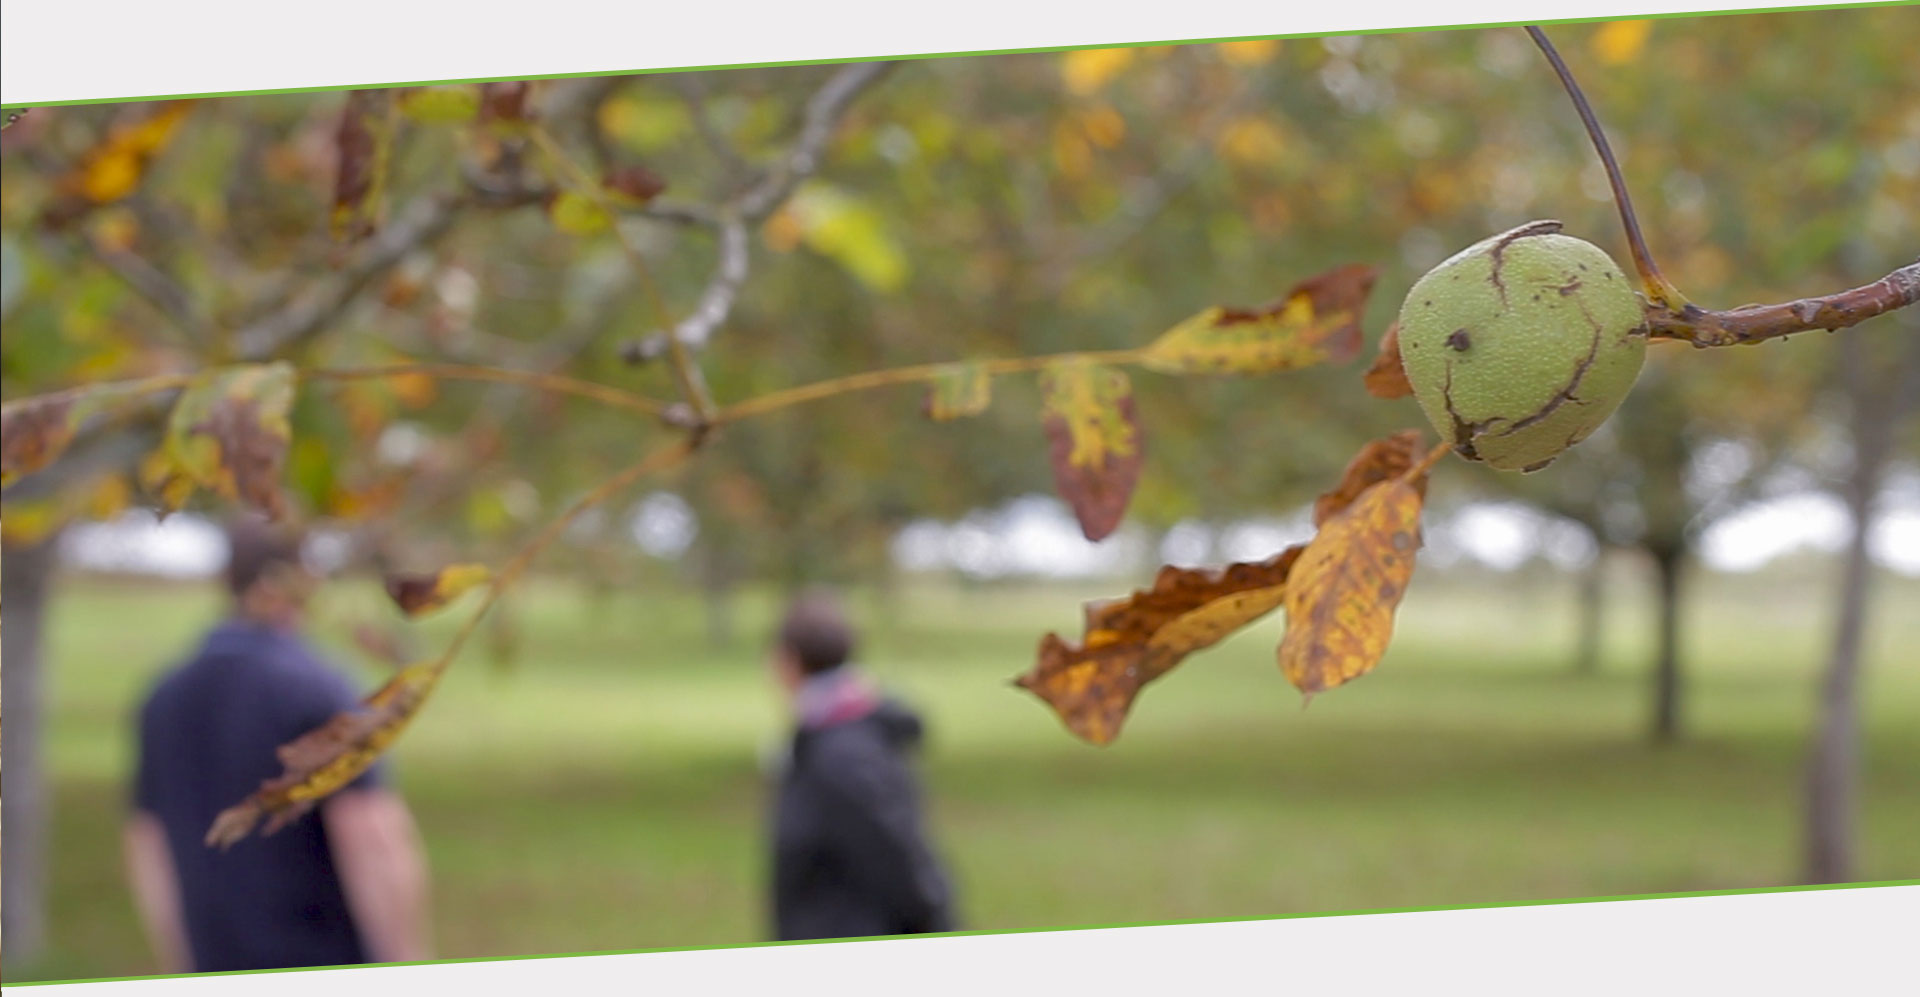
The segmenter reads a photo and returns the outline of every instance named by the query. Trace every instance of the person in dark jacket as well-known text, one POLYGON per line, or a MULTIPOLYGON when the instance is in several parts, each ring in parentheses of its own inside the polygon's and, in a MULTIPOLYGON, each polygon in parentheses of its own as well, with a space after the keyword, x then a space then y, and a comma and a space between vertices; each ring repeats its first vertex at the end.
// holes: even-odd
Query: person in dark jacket
POLYGON ((781 941, 940 932, 954 929, 949 881, 926 839, 918 783, 909 761, 923 739, 923 723, 908 707, 882 695, 851 660, 855 637, 836 600, 819 592, 797 598, 785 615, 772 650, 771 667, 792 705, 795 729, 778 777, 773 826, 772 912, 774 936, 781 941))

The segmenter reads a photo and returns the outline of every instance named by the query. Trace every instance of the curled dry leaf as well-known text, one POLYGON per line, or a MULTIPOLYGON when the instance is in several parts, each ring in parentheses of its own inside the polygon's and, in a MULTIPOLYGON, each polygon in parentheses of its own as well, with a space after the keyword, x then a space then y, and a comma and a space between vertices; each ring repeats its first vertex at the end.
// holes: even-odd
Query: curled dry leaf
MULTIPOLYGON (((1331 518, 1351 505, 1369 487, 1402 475, 1421 458, 1422 433, 1417 430, 1406 430, 1370 442, 1347 464, 1338 487, 1316 498, 1313 520, 1316 528, 1322 527, 1331 518)), ((1423 475, 1414 486, 1424 499, 1426 483, 1423 475)))
POLYGON ((1259 309, 1212 307, 1170 329, 1146 348, 1141 363, 1150 369, 1168 373, 1266 373, 1326 363, 1344 363, 1357 355, 1363 339, 1359 323, 1378 270, 1370 265, 1347 264, 1303 280, 1274 303, 1259 309))
MULTIPOLYGON (((1421 543, 1419 523, 1426 470, 1444 451, 1444 445, 1398 476, 1366 486, 1350 504, 1333 509, 1301 556, 1284 599, 1289 626, 1276 654, 1286 678, 1309 697, 1370 672, 1384 654, 1391 636, 1394 614, 1413 572, 1416 552, 1421 543)), ((1366 478, 1398 448, 1370 446, 1350 469, 1349 481, 1332 495, 1338 496, 1355 480, 1366 478)))
POLYGON ((1036 667, 1014 681, 1050 705, 1073 734, 1095 745, 1109 744, 1117 735, 1141 687, 1167 673, 1191 653, 1214 644, 1281 605, 1293 565, 1302 548, 1293 547, 1265 561, 1234 564, 1215 571, 1162 567, 1150 589, 1136 591, 1128 598, 1088 604, 1082 644, 1070 645, 1051 632, 1041 639, 1036 667))
POLYGON ((175 402, 159 460, 151 460, 142 466, 141 483, 161 497, 168 510, 177 509, 194 486, 211 490, 230 500, 244 501, 278 519, 287 509, 280 482, 291 436, 289 416, 294 396, 295 372, 287 362, 239 365, 213 369, 196 376, 175 402))
POLYGON ((1413 391, 1403 369, 1398 340, 1398 321, 1389 326, 1381 341, 1378 354, 1364 375, 1364 384, 1367 392, 1375 397, 1389 400, 1411 396, 1413 391))
POLYGON ((330 227, 336 240, 351 243, 371 235, 379 224, 394 126, 394 104, 392 92, 387 90, 356 90, 348 92, 336 135, 336 179, 330 227))
POLYGON ((484 565, 465 563, 448 566, 433 574, 395 575, 386 578, 386 591, 398 607, 409 617, 419 617, 440 609, 467 591, 488 581, 491 577, 491 571, 484 565))
POLYGON ((961 362, 946 365, 936 374, 930 384, 923 408, 925 415, 935 421, 946 421, 978 415, 986 410, 991 403, 992 377, 984 364, 973 362, 961 362))
POLYGON ((363 701, 362 710, 334 715, 327 723, 278 748, 277 755, 284 771, 280 776, 263 782, 260 789, 243 801, 219 813, 205 836, 206 845, 224 849, 248 836, 263 818, 267 822, 261 833, 271 834, 305 814, 318 800, 343 787, 364 772, 415 716, 445 670, 436 662, 409 665, 363 701))
POLYGON ((1043 427, 1049 441, 1049 454, 1058 493, 1071 506, 1087 540, 1102 540, 1119 525, 1139 476, 1143 459, 1142 441, 1128 379, 1123 371, 1079 359, 1067 359, 1050 364, 1043 373, 1043 427))

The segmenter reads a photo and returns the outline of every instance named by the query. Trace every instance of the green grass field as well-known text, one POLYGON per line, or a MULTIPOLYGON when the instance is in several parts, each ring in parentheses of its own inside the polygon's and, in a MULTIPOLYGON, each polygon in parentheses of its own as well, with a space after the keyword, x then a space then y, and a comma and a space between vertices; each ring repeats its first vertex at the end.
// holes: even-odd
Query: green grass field
MULTIPOLYGON (((1571 675, 1572 581, 1553 577, 1469 579, 1432 574, 1415 579, 1391 651, 1376 673, 1302 707, 1273 664, 1277 618, 1193 659, 1144 694, 1121 740, 1102 750, 1073 741, 1041 704, 1007 685, 1046 628, 1077 628, 1082 590, 910 586, 885 611, 864 596, 855 607, 873 626, 864 656, 886 681, 925 711, 932 729, 926 771, 939 841, 954 868, 967 928, 1006 929, 1784 885, 1796 876, 1802 755, 1832 610, 1827 583, 1797 576, 1703 578, 1689 613, 1689 740, 1663 751, 1644 744, 1650 611, 1639 574, 1621 578, 1601 675, 1571 675)), ((759 753, 775 740, 781 714, 759 663, 770 598, 743 600, 738 647, 709 647, 698 601, 662 588, 625 592, 598 607, 566 582, 549 581, 520 603, 523 653, 510 671, 471 651, 396 750, 396 772, 419 817, 433 864, 437 950, 444 958, 741 943, 762 940, 759 753)), ((210 589, 93 581, 68 584, 50 633, 48 749, 54 792, 50 951, 30 964, 6 966, 9 980, 92 977, 150 972, 121 876, 116 842, 129 754, 127 719, 142 689, 219 609, 210 589)), ((1859 879, 1920 877, 1920 582, 1886 578, 1876 591, 1865 692, 1867 744, 1859 879)), ((368 591, 334 592, 331 634, 376 608, 368 591)))

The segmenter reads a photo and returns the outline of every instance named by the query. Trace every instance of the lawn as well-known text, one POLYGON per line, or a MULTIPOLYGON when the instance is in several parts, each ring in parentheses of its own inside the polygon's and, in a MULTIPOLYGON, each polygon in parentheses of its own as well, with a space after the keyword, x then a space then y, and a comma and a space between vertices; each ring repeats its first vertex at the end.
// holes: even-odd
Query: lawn
MULTIPOLYGON (((1302 707, 1273 664, 1277 618, 1187 663, 1144 695, 1125 734, 1106 750, 1077 743, 1038 702, 1009 686, 1044 629, 1076 626, 1079 600, 1099 589, 969 587, 925 582, 854 605, 873 626, 864 658, 930 719, 926 775, 940 844, 955 870, 966 927, 1007 929, 1780 885, 1795 879, 1802 758, 1832 608, 1825 580, 1803 574, 1704 578, 1689 609, 1687 741, 1662 750, 1643 742, 1651 613, 1642 576, 1624 569, 1600 675, 1571 674, 1572 581, 1551 576, 1420 576, 1407 597, 1394 647, 1376 673, 1302 707)), ((761 940, 762 753, 776 740, 780 713, 760 666, 760 638, 774 605, 766 594, 742 600, 737 644, 711 647, 697 600, 662 587, 624 592, 598 604, 564 581, 546 580, 519 602, 522 654, 504 670, 473 650, 396 750, 396 773, 420 820, 433 866, 437 949, 445 958, 742 943, 761 940)), ((116 843, 128 760, 127 715, 161 663, 186 648, 220 606, 204 587, 73 579, 56 605, 50 638, 48 752, 54 796, 50 951, 30 964, 5 966, 9 981, 150 972, 121 876, 116 843)), ((1865 693, 1867 743, 1859 879, 1920 878, 1920 581, 1886 578, 1876 592, 1865 693)), ((328 635, 378 608, 364 588, 331 593, 328 635)), ((356 664, 356 678, 371 688, 378 671, 356 664)))

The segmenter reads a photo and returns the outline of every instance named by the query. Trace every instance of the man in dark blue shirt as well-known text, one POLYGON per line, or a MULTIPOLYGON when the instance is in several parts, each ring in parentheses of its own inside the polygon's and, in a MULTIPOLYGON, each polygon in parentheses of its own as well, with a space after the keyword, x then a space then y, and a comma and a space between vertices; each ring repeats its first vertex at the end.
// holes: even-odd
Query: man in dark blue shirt
POLYGON ((233 599, 231 616, 210 633, 192 657, 160 681, 140 712, 133 812, 126 833, 127 862, 135 897, 163 972, 205 972, 425 959, 425 868, 410 815, 378 765, 307 814, 271 836, 248 838, 223 851, 202 843, 215 815, 280 773, 275 749, 360 703, 351 686, 308 648, 297 632, 314 580, 301 566, 298 537, 251 520, 230 528, 227 580, 233 599))

